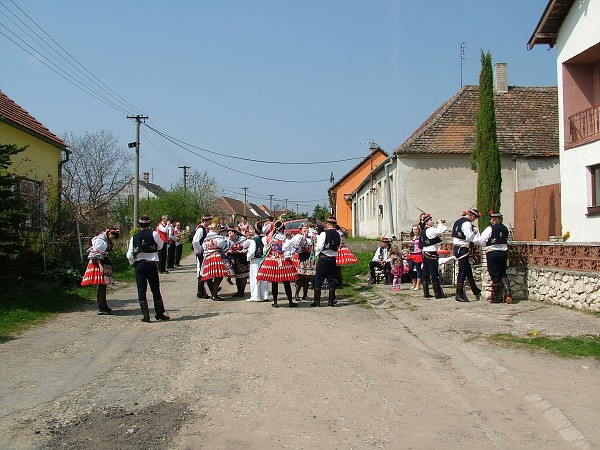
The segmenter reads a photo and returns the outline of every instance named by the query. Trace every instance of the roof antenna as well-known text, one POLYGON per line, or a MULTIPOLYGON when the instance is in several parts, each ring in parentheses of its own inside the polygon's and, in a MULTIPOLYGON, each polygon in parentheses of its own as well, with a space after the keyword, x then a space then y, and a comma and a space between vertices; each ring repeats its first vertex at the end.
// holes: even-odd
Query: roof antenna
POLYGON ((463 62, 466 58, 466 44, 465 42, 461 42, 460 49, 460 88, 464 87, 463 86, 463 62))

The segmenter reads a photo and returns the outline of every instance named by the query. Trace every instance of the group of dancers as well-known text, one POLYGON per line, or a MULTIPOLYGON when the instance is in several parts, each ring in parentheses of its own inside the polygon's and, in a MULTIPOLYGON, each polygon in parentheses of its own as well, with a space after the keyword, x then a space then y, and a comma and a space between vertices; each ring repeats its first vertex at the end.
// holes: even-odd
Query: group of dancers
POLYGON ((340 239, 335 249, 327 248, 319 248, 318 241, 322 233, 324 239, 333 232, 326 230, 318 230, 316 220, 312 217, 303 223, 298 230, 286 230, 282 220, 269 220, 264 223, 258 222, 250 226, 243 221, 236 227, 229 227, 215 221, 213 215, 205 215, 197 226, 191 243, 196 254, 198 283, 197 297, 218 301, 222 299, 219 293, 223 279, 227 279, 232 285, 234 279, 237 290, 233 297, 244 298, 247 284, 250 283, 250 296, 246 301, 253 302, 263 302, 273 298, 272 307, 278 307, 279 285, 282 284, 290 307, 296 307, 299 300, 308 300, 308 291, 312 283, 315 291, 315 299, 311 305, 320 306, 320 290, 327 277, 330 299, 330 307, 335 304, 335 287, 341 285, 341 272, 338 266, 356 263, 357 259, 343 242, 343 231, 338 228, 334 217, 330 217, 327 222, 327 228, 334 231, 340 239), (318 258, 325 260, 334 257, 333 267, 334 277, 329 277, 330 263, 325 270, 325 263, 321 263, 323 273, 318 274, 318 258), (295 282, 295 294, 292 293, 292 282, 295 282))

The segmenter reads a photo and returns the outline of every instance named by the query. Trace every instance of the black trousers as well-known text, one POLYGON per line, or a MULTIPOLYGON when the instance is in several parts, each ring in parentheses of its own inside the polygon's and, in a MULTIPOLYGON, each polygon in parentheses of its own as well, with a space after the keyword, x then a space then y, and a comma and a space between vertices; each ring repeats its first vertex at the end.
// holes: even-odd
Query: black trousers
POLYGON ((494 284, 499 284, 502 282, 502 278, 506 275, 507 251, 490 251, 486 253, 487 261, 487 266, 489 274, 494 284))
POLYGON ((437 252, 423 252, 422 274, 422 278, 423 282, 428 282, 430 278, 432 283, 439 281, 439 270, 438 263, 439 257, 437 252))
POLYGON ((161 273, 165 272, 166 268, 167 256, 167 245, 165 242, 162 248, 162 249, 158 251, 159 259, 158 269, 160 273, 161 273))
POLYGON ((167 256, 167 267, 170 268, 174 268, 175 263, 176 249, 176 244, 172 243, 168 245, 167 256))
POLYGON ((180 244, 175 247, 175 266, 179 266, 181 261, 182 256, 183 244, 180 243, 180 244))
POLYGON ((156 262, 147 262, 139 261, 135 263, 135 271, 136 283, 138 294, 138 299, 140 302, 147 301, 147 287, 149 285, 155 302, 163 299, 160 292, 159 276, 156 262))
POLYGON ((321 289, 323 283, 326 278, 328 281, 328 285, 330 290, 335 290, 337 285, 336 274, 336 257, 325 257, 321 256, 317 261, 314 284, 314 289, 321 289))
POLYGON ((458 245, 454 247, 453 252, 458 261, 458 266, 459 268, 456 283, 464 283, 468 278, 469 280, 473 279, 473 274, 471 265, 469 261, 469 248, 458 245))

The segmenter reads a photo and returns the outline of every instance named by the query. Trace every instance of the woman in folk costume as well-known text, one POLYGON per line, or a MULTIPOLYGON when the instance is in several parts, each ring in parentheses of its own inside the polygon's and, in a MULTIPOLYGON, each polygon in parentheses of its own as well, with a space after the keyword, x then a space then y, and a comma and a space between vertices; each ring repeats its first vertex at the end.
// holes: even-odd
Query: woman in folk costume
POLYGON ((303 290, 302 300, 308 300, 307 296, 310 282, 314 277, 315 271, 315 263, 316 259, 313 252, 313 247, 316 240, 316 232, 310 235, 310 230, 307 223, 300 225, 300 233, 296 234, 292 239, 292 247, 295 251, 293 263, 297 266, 298 278, 295 285, 295 300, 300 301, 299 293, 303 290))
POLYGON ((336 261, 336 265, 341 266, 341 265, 354 264, 358 262, 357 257, 350 251, 345 242, 344 239, 346 236, 345 229, 340 228, 337 225, 336 229, 340 235, 341 240, 342 242, 337 254, 336 261))
POLYGON ((230 275, 229 265, 226 259, 225 254, 229 248, 231 242, 223 235, 228 231, 228 227, 222 227, 217 224, 212 226, 202 244, 204 257, 200 273, 201 275, 201 280, 206 282, 211 293, 211 299, 217 301, 222 299, 218 294, 220 284, 223 278, 230 275), (219 233, 215 230, 218 229, 219 233))
POLYGON ((114 240, 118 238, 120 233, 118 229, 114 228, 110 228, 100 233, 92 239, 92 245, 88 251, 88 256, 89 262, 81 283, 82 286, 93 285, 98 285, 97 297, 98 311, 98 315, 110 315, 114 312, 107 306, 107 284, 115 285, 114 274, 111 261, 107 254, 112 249, 114 240))
POLYGON ((283 283, 285 291, 290 307, 295 307, 299 305, 292 302, 292 296, 291 281, 295 281, 298 277, 298 274, 292 260, 293 255, 292 248, 292 241, 285 236, 283 223, 278 219, 273 225, 273 232, 267 240, 267 244, 266 257, 258 271, 257 278, 258 281, 270 281, 272 284, 273 307, 277 307, 278 289, 278 283, 283 283))
POLYGON ((249 265, 246 253, 248 251, 244 247, 244 243, 247 239, 237 228, 230 228, 228 231, 228 238, 230 242, 230 247, 228 251, 228 256, 231 266, 230 276, 236 280, 237 292, 232 296, 236 297, 243 298, 249 274, 249 265))

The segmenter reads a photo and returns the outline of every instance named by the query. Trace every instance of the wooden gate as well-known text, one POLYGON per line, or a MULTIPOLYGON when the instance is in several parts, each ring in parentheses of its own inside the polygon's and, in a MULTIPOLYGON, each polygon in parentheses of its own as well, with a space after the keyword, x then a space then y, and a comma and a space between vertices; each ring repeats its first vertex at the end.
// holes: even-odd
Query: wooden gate
POLYGON ((554 184, 523 191, 515 192, 514 197, 514 215, 515 219, 514 230, 514 239, 520 241, 530 241, 534 240, 543 241, 549 240, 549 237, 562 234, 562 228, 560 216, 560 184, 554 184))

